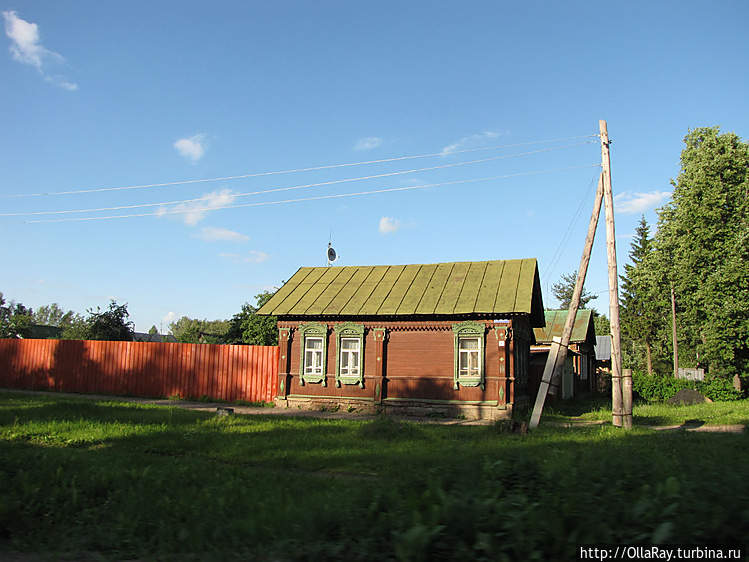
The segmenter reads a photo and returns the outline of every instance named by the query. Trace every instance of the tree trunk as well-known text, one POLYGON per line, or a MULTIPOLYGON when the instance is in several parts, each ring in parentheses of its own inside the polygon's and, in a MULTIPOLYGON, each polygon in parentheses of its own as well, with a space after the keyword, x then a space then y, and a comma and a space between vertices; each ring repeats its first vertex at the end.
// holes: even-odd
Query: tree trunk
POLYGON ((645 342, 646 348, 646 354, 647 370, 649 375, 652 375, 653 371, 652 370, 652 354, 650 342, 646 340, 645 342))

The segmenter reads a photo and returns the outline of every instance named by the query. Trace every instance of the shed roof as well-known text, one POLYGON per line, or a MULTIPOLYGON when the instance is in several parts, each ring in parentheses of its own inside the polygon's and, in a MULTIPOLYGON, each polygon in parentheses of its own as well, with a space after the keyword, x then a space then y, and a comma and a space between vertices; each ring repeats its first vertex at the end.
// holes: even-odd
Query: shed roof
POLYGON ((530 314, 532 326, 543 325, 543 306, 536 258, 527 259, 409 265, 326 267, 304 267, 299 269, 257 313, 280 316, 430 316, 530 314))
MULTIPOLYGON (((545 313, 546 326, 542 328, 534 328, 535 337, 538 343, 551 343, 554 337, 561 337, 568 314, 568 310, 547 310, 545 313)), ((577 312, 570 341, 578 343, 588 341, 595 346, 595 331, 593 321, 592 310, 588 309, 579 309, 577 312)))
POLYGON ((595 350, 596 356, 596 360, 603 361, 611 361, 611 342, 609 334, 604 336, 596 336, 596 346, 595 350))

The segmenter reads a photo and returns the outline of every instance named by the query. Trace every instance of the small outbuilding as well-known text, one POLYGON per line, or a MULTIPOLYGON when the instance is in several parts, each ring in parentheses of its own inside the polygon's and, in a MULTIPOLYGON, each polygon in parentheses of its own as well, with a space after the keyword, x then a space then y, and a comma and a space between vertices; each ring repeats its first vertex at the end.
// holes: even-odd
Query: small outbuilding
POLYGON ((345 408, 359 411, 394 410, 414 415, 433 413, 492 419, 510 416, 514 408, 527 406, 530 395, 529 372, 531 346, 535 343, 533 329, 544 325, 543 305, 536 259, 409 265, 329 267, 303 267, 296 272, 257 313, 277 316, 279 333, 278 404, 290 407, 319 408, 345 408))
MULTIPOLYGON (((588 395, 595 390, 596 357, 595 353, 596 339, 593 315, 593 311, 588 309, 581 309, 577 311, 571 335, 567 353, 566 363, 563 369, 561 383, 561 396, 556 397, 566 399, 575 396, 588 395)), ((545 326, 534 328, 536 343, 531 349, 532 379, 532 386, 535 393, 538 388, 553 339, 561 336, 568 316, 568 310, 546 310, 545 315, 545 326)))

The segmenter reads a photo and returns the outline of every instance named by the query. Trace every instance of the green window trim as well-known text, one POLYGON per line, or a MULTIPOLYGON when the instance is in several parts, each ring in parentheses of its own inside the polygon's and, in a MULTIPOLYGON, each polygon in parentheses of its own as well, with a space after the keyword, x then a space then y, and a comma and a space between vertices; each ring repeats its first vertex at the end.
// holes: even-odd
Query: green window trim
POLYGON ((322 386, 327 386, 326 374, 327 344, 328 327, 322 323, 314 322, 304 324, 300 324, 298 329, 300 336, 300 383, 303 387, 305 383, 322 383, 322 386))
POLYGON ((485 341, 486 325, 475 321, 466 321, 453 325, 454 341, 454 390, 458 390, 460 386, 473 387, 480 387, 485 391, 485 341))
POLYGON ((364 325, 351 322, 346 322, 335 325, 334 330, 336 334, 336 387, 341 387, 342 384, 358 384, 360 388, 364 388, 364 342, 365 330, 364 325))

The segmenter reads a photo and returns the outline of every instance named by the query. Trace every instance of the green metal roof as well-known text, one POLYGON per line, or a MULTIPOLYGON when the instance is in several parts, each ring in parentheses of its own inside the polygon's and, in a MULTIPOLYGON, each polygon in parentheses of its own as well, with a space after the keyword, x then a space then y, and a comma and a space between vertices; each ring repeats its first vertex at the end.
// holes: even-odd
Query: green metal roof
MULTIPOLYGON (((543 328, 534 328, 534 333, 538 344, 551 343, 554 337, 561 337, 568 314, 568 310, 546 310, 545 315, 546 326, 543 328)), ((593 322, 592 310, 588 309, 579 309, 577 312, 573 329, 570 339, 571 342, 583 342, 592 337, 591 343, 595 346, 595 332, 593 322)))
POLYGON ((414 316, 486 314, 491 315, 524 313, 532 316, 532 325, 543 325, 543 307, 536 259, 511 260, 413 265, 326 267, 304 267, 299 269, 257 313, 279 316, 414 316))

